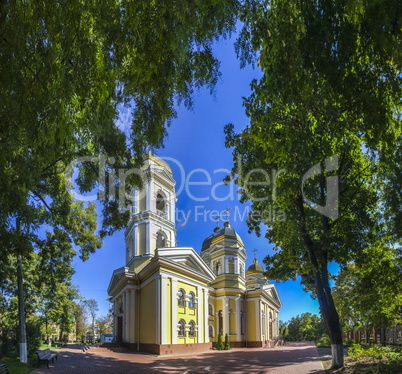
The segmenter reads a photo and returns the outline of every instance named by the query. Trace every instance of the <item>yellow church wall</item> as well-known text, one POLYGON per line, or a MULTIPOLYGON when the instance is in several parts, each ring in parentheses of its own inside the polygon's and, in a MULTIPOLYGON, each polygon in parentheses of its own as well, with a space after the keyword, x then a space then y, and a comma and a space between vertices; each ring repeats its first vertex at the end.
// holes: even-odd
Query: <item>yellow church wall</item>
POLYGON ((249 300, 247 304, 247 340, 252 341, 258 341, 256 331, 257 326, 256 313, 256 302, 253 300, 249 300))
POLYGON ((138 255, 142 255, 146 253, 146 225, 147 224, 143 223, 139 225, 138 226, 138 250, 138 255))
POLYGON ((224 308, 224 303, 223 299, 216 299, 215 320, 215 339, 217 339, 219 332, 219 311, 222 310, 223 312, 224 308))
POLYGON ((151 344, 155 343, 156 331, 156 286, 155 281, 152 281, 142 288, 140 292, 140 339, 141 343, 147 344, 151 344))
MULTIPOLYGON (((187 306, 187 299, 185 305, 186 306, 177 306, 177 322, 182 318, 185 322, 187 326, 191 320, 195 322, 196 326, 198 323, 197 308, 192 308, 187 306)), ((177 281, 177 290, 183 289, 187 295, 191 292, 197 297, 198 297, 197 301, 200 302, 201 297, 197 293, 197 287, 181 281, 177 281)), ((198 342, 197 337, 188 337, 188 331, 186 331, 185 337, 177 337, 177 343, 182 344, 193 344, 198 342)), ((175 296, 173 300, 177 300, 176 295, 175 296)), ((200 333, 200 331, 197 332, 200 333)))
POLYGON ((147 257, 140 257, 135 259, 130 263, 129 269, 134 272, 136 273, 139 273, 151 260, 151 258, 147 257))

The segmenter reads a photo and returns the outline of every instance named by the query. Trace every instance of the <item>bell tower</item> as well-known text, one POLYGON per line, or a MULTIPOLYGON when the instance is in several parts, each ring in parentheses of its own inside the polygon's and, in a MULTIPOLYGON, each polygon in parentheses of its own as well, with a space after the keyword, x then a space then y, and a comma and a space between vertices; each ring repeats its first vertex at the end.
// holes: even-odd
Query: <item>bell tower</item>
POLYGON ((174 247, 176 243, 175 240, 175 207, 176 198, 175 191, 175 181, 171 170, 168 164, 158 157, 150 153, 145 156, 145 162, 142 168, 143 172, 143 189, 134 188, 133 193, 133 205, 130 220, 127 228, 125 232, 126 248, 126 265, 132 271, 139 272, 150 260, 154 256, 157 249, 165 247, 174 247))

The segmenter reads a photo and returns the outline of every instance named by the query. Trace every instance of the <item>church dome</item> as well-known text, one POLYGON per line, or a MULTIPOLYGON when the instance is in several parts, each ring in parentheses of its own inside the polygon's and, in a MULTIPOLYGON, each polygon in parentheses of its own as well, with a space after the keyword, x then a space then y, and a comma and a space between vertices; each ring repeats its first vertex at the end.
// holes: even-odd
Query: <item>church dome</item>
POLYGON ((256 259, 254 259, 254 263, 248 267, 246 274, 263 273, 264 273, 264 269, 262 265, 258 263, 258 260, 256 259))
POLYGON ((244 246, 242 239, 240 237, 232 227, 230 227, 230 224, 227 220, 224 224, 224 228, 222 228, 216 227, 213 234, 207 237, 204 241, 202 245, 201 251, 203 251, 207 249, 213 244, 222 240, 227 239, 237 240, 241 246, 244 246))

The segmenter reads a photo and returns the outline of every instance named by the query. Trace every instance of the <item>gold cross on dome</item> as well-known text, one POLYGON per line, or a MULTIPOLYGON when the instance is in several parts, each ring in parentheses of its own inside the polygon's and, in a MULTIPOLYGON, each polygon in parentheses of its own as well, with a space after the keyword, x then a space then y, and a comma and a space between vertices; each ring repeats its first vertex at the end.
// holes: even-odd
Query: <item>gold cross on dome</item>
POLYGON ((229 207, 227 207, 221 214, 221 215, 225 215, 225 217, 221 217, 225 219, 225 221, 228 221, 229 216, 229 212, 231 208, 229 207))
POLYGON ((256 259, 256 252, 258 252, 258 251, 255 247, 254 250, 251 252, 254 252, 254 259, 256 259))

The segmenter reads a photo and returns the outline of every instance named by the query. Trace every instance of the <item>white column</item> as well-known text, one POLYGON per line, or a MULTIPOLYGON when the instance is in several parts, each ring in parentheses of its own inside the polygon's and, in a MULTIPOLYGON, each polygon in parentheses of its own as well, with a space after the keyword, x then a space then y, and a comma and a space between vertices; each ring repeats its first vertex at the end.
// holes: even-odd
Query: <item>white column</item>
POLYGON ((156 281, 156 319, 155 323, 156 329, 155 328, 156 334, 155 340, 156 344, 161 344, 161 277, 160 275, 156 281))
POLYGON ((136 305, 135 304, 136 290, 134 289, 132 290, 131 291, 131 298, 130 311, 131 309, 130 318, 131 323, 130 326, 131 326, 130 331, 130 342, 134 343, 135 341, 135 320, 136 316, 135 309, 136 305))
POLYGON ((256 329, 257 341, 261 341, 261 322, 262 324, 261 317, 261 300, 256 301, 257 305, 256 306, 256 329))
POLYGON ((113 303, 113 340, 116 340, 117 336, 117 309, 118 311, 117 303, 117 299, 115 299, 113 303))
POLYGON ((204 308, 204 315, 203 319, 205 324, 204 327, 204 343, 208 343, 209 341, 209 325, 208 321, 209 317, 209 306, 208 291, 205 287, 203 290, 204 308))
POLYGON ((236 331, 237 335, 236 339, 237 341, 241 341, 241 309, 240 298, 239 296, 236 300, 236 331))
POLYGON ((177 280, 172 278, 171 287, 171 326, 172 324, 171 333, 172 333, 171 340, 172 344, 176 344, 177 342, 177 322, 178 324, 177 317, 177 280))
POLYGON ((133 239, 132 237, 133 243, 133 256, 137 256, 139 255, 138 232, 138 226, 136 223, 133 229, 133 239))
POLYGON ((168 327, 167 312, 167 294, 168 286, 167 288, 168 279, 166 275, 162 275, 161 280, 161 306, 160 310, 162 311, 160 320, 161 322, 161 344, 168 344, 168 340, 167 333, 168 327))
POLYGON ((151 202, 153 201, 154 197, 152 196, 153 192, 153 185, 150 180, 146 184, 145 189, 146 187, 146 209, 147 211, 151 209, 151 202))
POLYGON ((223 302, 223 309, 224 307, 223 314, 223 338, 227 332, 229 335, 229 301, 227 297, 224 297, 223 302))
POLYGON ((131 291, 129 288, 126 292, 126 312, 127 324, 127 328, 126 341, 131 342, 130 338, 131 334, 132 319, 131 318, 131 291))
POLYGON ((152 242, 151 233, 151 226, 149 222, 146 222, 146 249, 145 253, 148 254, 152 253, 151 252, 151 240, 152 242))
POLYGON ((127 310, 127 298, 126 291, 124 291, 123 294, 123 323, 124 321, 123 328, 123 341, 126 341, 127 339, 127 321, 128 317, 127 310))

